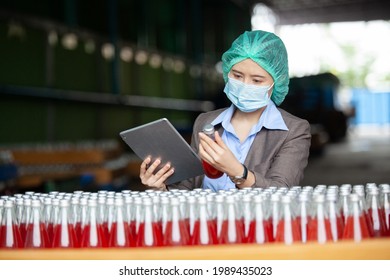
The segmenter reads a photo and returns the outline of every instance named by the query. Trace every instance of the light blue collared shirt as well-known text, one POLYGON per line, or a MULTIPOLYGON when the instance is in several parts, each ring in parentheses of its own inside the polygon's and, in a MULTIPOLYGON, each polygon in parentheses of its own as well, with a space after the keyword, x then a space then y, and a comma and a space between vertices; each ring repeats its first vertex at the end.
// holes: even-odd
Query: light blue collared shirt
MULTIPOLYGON (((221 124, 224 129, 222 136, 222 139, 236 157, 243 164, 257 133, 264 127, 271 130, 288 130, 288 129, 280 113, 271 99, 269 103, 263 112, 258 122, 252 128, 247 138, 241 143, 231 123, 231 119, 235 109, 233 103, 229 108, 225 110, 215 119, 210 123, 213 125, 221 124)), ((214 192, 222 189, 228 189, 235 188, 235 185, 225 173, 219 178, 215 179, 211 179, 206 176, 204 177, 203 186, 204 189, 212 189, 214 192)))

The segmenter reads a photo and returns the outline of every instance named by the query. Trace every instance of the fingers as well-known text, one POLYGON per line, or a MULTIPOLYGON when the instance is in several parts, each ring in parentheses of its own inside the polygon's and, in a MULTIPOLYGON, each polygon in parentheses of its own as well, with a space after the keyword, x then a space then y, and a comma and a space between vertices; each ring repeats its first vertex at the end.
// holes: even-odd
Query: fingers
POLYGON ((151 161, 151 159, 152 158, 148 157, 141 163, 140 170, 140 175, 141 175, 145 174, 147 167, 151 161))
POLYGON ((223 148, 219 146, 219 144, 208 136, 203 133, 199 133, 200 139, 199 146, 199 150, 200 152, 210 163, 219 158, 220 156, 223 152, 223 148), (204 154, 201 153, 203 152, 204 154))
POLYGON ((219 134, 217 130, 215 133, 215 141, 218 145, 224 149, 228 148, 227 147, 219 134))
POLYGON ((147 185, 145 186, 160 188, 165 188, 165 184, 164 183, 168 177, 172 175, 174 172, 174 168, 171 168, 171 164, 169 163, 165 164, 161 169, 157 171, 158 166, 161 164, 161 159, 156 159, 150 166, 151 159, 152 158, 148 157, 141 163, 140 172, 140 177, 142 184, 147 185))

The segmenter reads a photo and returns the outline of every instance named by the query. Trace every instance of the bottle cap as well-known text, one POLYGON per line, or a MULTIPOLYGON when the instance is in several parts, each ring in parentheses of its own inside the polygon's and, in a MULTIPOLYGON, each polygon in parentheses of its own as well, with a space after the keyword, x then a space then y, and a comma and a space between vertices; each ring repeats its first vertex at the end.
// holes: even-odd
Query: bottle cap
POLYGON ((214 126, 211 124, 206 124, 203 128, 203 132, 208 135, 212 135, 213 134, 215 130, 214 131, 214 126))

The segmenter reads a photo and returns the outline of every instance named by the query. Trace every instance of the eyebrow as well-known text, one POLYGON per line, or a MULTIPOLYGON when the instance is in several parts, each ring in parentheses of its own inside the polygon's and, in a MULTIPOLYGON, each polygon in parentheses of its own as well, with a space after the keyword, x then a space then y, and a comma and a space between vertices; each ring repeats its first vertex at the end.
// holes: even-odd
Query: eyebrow
MULTIPOLYGON (((263 78, 267 78, 265 76, 257 74, 253 74, 255 75, 250 75, 250 77, 254 78, 253 77, 263 78)), ((238 70, 232 69, 231 71, 237 73, 242 74, 244 73, 238 70)))

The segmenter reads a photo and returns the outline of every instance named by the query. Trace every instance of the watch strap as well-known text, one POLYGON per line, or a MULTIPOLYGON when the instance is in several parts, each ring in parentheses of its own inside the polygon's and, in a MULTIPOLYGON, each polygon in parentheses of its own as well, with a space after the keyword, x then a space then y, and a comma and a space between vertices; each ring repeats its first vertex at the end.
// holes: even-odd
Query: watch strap
POLYGON ((246 181, 248 175, 248 171, 247 167, 243 164, 242 165, 244 168, 243 174, 239 176, 229 176, 229 177, 232 181, 234 183, 237 185, 239 185, 246 181))

